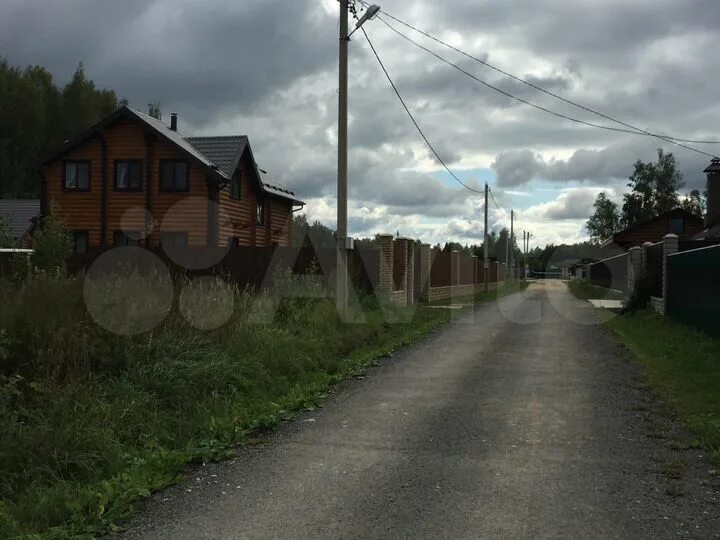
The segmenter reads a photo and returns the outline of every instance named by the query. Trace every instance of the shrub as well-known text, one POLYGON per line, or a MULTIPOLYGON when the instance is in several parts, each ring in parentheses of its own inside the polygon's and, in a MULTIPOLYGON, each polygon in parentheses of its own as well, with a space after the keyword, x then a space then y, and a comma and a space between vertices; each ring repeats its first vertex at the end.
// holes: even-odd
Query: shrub
POLYGON ((33 252, 31 256, 31 264, 35 269, 43 271, 51 271, 63 273, 72 250, 72 240, 71 236, 60 219, 53 212, 44 219, 44 221, 38 231, 34 234, 33 241, 33 252))

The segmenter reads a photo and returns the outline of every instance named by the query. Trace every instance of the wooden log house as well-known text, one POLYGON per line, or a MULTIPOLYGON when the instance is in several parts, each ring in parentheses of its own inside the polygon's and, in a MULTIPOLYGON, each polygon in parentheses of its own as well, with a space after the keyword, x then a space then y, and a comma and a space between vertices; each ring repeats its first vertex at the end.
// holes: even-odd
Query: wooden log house
POLYGON ((293 212, 304 204, 292 192, 269 181, 265 172, 257 167, 247 136, 185 137, 177 130, 177 115, 173 114, 170 125, 131 108, 124 106, 64 146, 44 163, 41 205, 41 214, 47 214, 51 207, 73 233, 76 253, 95 247, 117 245, 167 245, 197 247, 290 245, 290 230, 293 212))

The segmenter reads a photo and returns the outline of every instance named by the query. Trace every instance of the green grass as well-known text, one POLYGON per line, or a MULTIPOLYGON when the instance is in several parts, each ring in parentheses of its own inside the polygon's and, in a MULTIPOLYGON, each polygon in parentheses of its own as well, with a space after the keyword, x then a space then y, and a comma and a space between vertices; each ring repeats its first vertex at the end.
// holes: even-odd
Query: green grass
POLYGON ((604 324, 613 331, 647 369, 650 384, 678 413, 691 429, 712 452, 716 459, 720 459, 720 342, 666 317, 662 317, 648 310, 618 316, 605 318, 604 324))
MULTIPOLYGON (((363 324, 342 324, 335 312, 333 301, 326 298, 287 298, 276 303, 273 297, 230 290, 236 307, 228 323, 213 331, 195 331, 174 307, 162 323, 150 332, 135 336, 119 336, 104 330, 93 321, 84 306, 82 280, 38 276, 20 285, 0 281, 0 472, 0 538, 88 538, 116 530, 116 523, 130 515, 137 501, 179 480, 189 464, 231 456, 234 447, 250 440, 253 433, 291 418, 297 410, 315 408, 335 382, 361 372, 376 360, 440 327, 458 313, 453 310, 382 306, 373 298, 362 298, 363 324)), ((108 304, 127 300, 127 283, 105 288, 108 304)), ((485 301, 522 289, 524 284, 513 283, 474 300, 485 301)), ((142 314, 142 299, 133 298, 132 310, 142 314)), ((301 287, 290 278, 284 286, 301 287)))
POLYGON ((624 295, 620 292, 593 285, 586 279, 573 279, 568 282, 568 287, 571 293, 578 298, 583 300, 594 299, 619 300, 624 300, 624 295))

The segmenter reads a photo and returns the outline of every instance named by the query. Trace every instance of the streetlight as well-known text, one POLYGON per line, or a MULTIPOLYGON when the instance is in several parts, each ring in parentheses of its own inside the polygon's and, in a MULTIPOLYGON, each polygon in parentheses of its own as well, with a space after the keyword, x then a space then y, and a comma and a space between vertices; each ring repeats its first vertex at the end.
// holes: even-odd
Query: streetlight
MULTIPOLYGON (((338 149, 337 236, 336 304, 340 315, 344 317, 347 312, 348 283, 347 262, 347 250, 352 248, 352 239, 347 236, 347 142, 347 106, 348 84, 348 44, 350 36, 348 32, 349 0, 339 0, 340 6, 339 49, 339 82, 338 149)), ((375 5, 371 5, 357 23, 354 31, 358 29, 368 20, 372 19, 378 12, 380 8, 375 5)))

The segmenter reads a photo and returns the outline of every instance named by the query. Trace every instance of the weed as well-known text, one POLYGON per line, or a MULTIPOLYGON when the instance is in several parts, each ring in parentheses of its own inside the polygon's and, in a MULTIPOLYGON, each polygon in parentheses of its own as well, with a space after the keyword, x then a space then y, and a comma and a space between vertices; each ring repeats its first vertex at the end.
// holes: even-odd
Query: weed
MULTIPOLYGON (((278 300, 268 295, 253 295, 231 287, 235 309, 225 325, 210 331, 196 330, 197 320, 188 321, 176 308, 153 330, 139 335, 115 335, 96 325, 84 306, 82 278, 34 273, 21 283, 0 282, 0 434, 0 538, 28 536, 39 539, 100 535, 115 530, 117 521, 129 516, 136 501, 178 480, 188 464, 230 457, 236 445, 250 440, 255 431, 271 428, 292 417, 299 410, 316 408, 335 382, 363 372, 377 357, 389 354, 452 319, 449 310, 420 307, 414 311, 385 306, 382 310, 372 297, 360 300, 366 324, 342 324, 331 299, 318 296, 278 300), (405 323, 387 324, 387 310, 403 311, 405 323)), ((514 284, 477 299, 483 301, 523 288, 514 284)), ((108 288, 107 304, 122 301, 123 288, 108 288)), ((292 287, 292 276, 284 276, 281 287, 292 287)))
POLYGON ((716 458, 720 458, 720 366, 718 362, 720 355, 720 342, 666 317, 662 317, 648 310, 642 310, 606 320, 605 325, 612 330, 647 369, 648 381, 653 390, 669 404, 672 413, 676 413, 696 435, 696 439, 689 441, 669 441, 669 447, 678 450, 706 446, 716 458))

